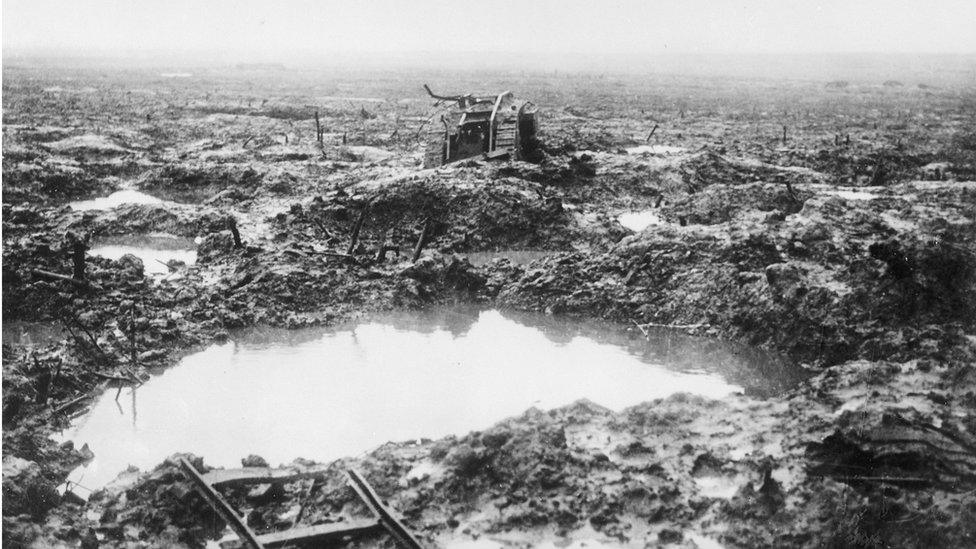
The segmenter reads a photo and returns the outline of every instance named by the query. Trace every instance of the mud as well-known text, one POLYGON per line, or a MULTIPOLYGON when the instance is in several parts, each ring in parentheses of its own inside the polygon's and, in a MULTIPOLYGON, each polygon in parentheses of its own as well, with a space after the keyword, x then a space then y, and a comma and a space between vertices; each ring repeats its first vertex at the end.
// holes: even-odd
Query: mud
MULTIPOLYGON (((413 138, 427 107, 423 102, 369 101, 369 119, 343 97, 421 97, 413 85, 373 75, 241 75, 214 70, 198 77, 160 79, 157 71, 95 72, 14 67, 4 69, 3 320, 47 323, 49 337, 3 339, 3 543, 16 546, 201 546, 226 532, 169 459, 148 471, 128 470, 87 501, 55 490, 92 452, 51 438, 109 387, 133 387, 242 327, 330 325, 381 310, 409 310, 449 302, 472 303, 616 322, 652 338, 666 328, 775 350, 809 372, 810 378, 785 394, 708 398, 681 393, 616 411, 585 401, 549 410, 531 409, 476 432, 459 432, 434 440, 392 441, 364 455, 322 465, 294 456, 293 468, 325 467, 315 479, 226 492, 259 532, 364 516, 341 471, 358 468, 425 543, 437 545, 756 547, 974 546, 976 302, 976 193, 971 104, 963 90, 929 91, 924 103, 908 88, 825 90, 821 83, 792 82, 782 87, 676 78, 649 88, 647 78, 613 77, 606 81, 555 75, 526 80, 519 93, 542 107, 542 146, 533 163, 469 161, 421 171, 422 143, 413 138), (161 233, 195 240, 197 261, 171 265, 169 276, 156 280, 137 256, 95 256, 98 238, 161 233), (79 211, 68 204, 134 188, 164 201, 79 211), (91 245, 83 285, 37 274, 38 270, 71 276, 70 241, 91 245), (526 262, 498 258, 476 266, 462 255, 513 250, 553 252, 526 262), (795 131, 784 145, 778 120, 755 104, 795 105, 795 131), (83 103, 34 88, 94 89, 83 103), (312 104, 317 104, 327 129, 322 147, 316 143, 312 104), (646 137, 655 114, 669 116, 651 144, 646 137), (655 221, 643 227, 621 224, 630 211, 655 221), (426 225, 425 249, 415 264, 410 257, 426 225), (356 247, 349 248, 355 222, 364 219, 356 247), (289 90, 269 100, 259 89, 289 90)), ((457 75, 448 87, 504 89, 505 75, 457 75)), ((263 465, 263 458, 241 455, 247 464, 263 465)), ((207 470, 207 455, 193 458, 207 470)))

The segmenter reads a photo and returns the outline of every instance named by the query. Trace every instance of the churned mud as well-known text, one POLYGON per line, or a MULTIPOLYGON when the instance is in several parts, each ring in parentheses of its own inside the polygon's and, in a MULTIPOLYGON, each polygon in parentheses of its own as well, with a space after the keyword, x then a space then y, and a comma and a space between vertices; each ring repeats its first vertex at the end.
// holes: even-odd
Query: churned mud
MULTIPOLYGON (((3 543, 12 546, 199 547, 237 542, 176 466, 181 455, 202 471, 271 466, 309 474, 299 480, 222 489, 258 533, 353 520, 367 512, 346 485, 345 468, 361 471, 425 545, 456 547, 960 547, 976 545, 976 161, 972 92, 858 85, 834 90, 815 82, 722 84, 708 79, 489 75, 417 75, 416 83, 371 75, 212 70, 175 78, 144 71, 20 68, 4 68, 3 173, 3 543), (426 80, 437 89, 517 90, 540 106, 540 150, 525 162, 468 160, 424 171, 421 131, 431 107, 420 86, 426 80), (282 405, 252 418, 253 430, 218 418, 229 409, 259 406, 282 405), (371 403, 387 386, 425 384, 412 399, 371 403), (167 440, 152 436, 153 425, 179 419, 194 436, 167 440), (371 439, 349 410, 391 429, 371 439), (72 276, 78 243, 86 249, 83 279, 72 276), (478 331, 484 318, 498 322, 496 338, 478 331), (329 394, 329 382, 370 385, 329 394), (524 361, 535 344, 551 362, 524 361), (280 433, 311 442, 288 447, 280 433), (323 123, 323 142, 316 140, 315 111, 323 123), (92 87, 82 102, 67 90, 92 87), (601 375, 620 385, 597 386, 601 375)), ((359 546, 391 546, 387 538, 366 539, 359 546)))

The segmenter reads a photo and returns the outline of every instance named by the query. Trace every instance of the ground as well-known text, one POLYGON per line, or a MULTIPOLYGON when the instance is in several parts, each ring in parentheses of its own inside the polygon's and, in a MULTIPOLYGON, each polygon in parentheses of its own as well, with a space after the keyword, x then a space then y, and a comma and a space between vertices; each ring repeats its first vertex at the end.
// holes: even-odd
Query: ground
MULTIPOLYGON (((343 467, 359 468, 425 544, 507 546, 583 543, 641 547, 891 547, 976 546, 976 132, 976 97, 971 87, 886 86, 866 81, 839 88, 819 82, 549 73, 352 73, 264 68, 202 69, 185 76, 144 69, 5 66, 3 105, 3 320, 53 322, 65 331, 39 345, 3 345, 3 543, 17 546, 202 546, 225 530, 170 460, 149 472, 129 471, 85 503, 54 490, 89 453, 48 436, 108 385, 135 383, 243 326, 329 324, 378 309, 413 308, 455 300, 640 324, 642 330, 679 329, 774 349, 810 371, 811 377, 790 392, 765 399, 742 394, 719 402, 681 394, 616 413, 585 401, 551 411, 529 410, 481 432, 383 446, 365 457, 332 463, 313 479, 226 493, 259 532, 346 520, 364 513, 344 484, 343 467), (524 161, 469 160, 432 170, 421 170, 426 118, 432 106, 420 87, 425 81, 435 89, 483 93, 510 89, 541 107, 541 151, 524 161), (137 258, 89 258, 83 285, 39 273, 71 274, 70 242, 95 237, 162 232, 197 239, 198 263, 153 282, 137 258), (135 188, 167 201, 77 212, 65 204, 135 188), (498 259, 476 267, 457 253, 525 249, 559 252, 525 265, 498 259), (636 232, 620 224, 621 213, 649 212, 650 226, 636 232), (429 237, 417 262, 411 257, 425 226, 429 237), (323 123, 323 143, 316 142, 315 112, 323 123), (363 226, 356 246, 349 242, 359 219, 363 226)), ((300 470, 317 466, 301 459, 290 466, 300 470)), ((206 456, 190 457, 205 470, 206 456)))

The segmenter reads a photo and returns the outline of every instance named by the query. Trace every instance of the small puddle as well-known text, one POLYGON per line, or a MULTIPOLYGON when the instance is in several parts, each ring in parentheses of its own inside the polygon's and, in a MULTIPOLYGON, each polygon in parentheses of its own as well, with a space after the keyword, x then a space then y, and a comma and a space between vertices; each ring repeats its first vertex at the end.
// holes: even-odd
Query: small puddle
MULTIPOLYGON (((709 498, 730 499, 738 492, 740 486, 737 482, 739 479, 733 477, 719 476, 701 476, 693 478, 701 495, 709 498)), ((743 486, 746 481, 742 481, 743 486)))
POLYGON ((193 240, 164 234, 157 235, 134 235, 98 238, 93 243, 89 254, 116 260, 127 254, 134 255, 143 261, 145 273, 151 275, 163 275, 171 272, 166 264, 174 260, 189 265, 196 263, 196 246, 193 240))
POLYGON ((687 149, 682 147, 662 145, 643 145, 625 149, 626 152, 631 155, 649 154, 658 155, 666 155, 677 154, 685 152, 687 149))
POLYGON ((618 222, 623 226, 635 232, 640 232, 652 225, 661 225, 666 223, 663 219, 662 220, 654 210, 646 210, 644 211, 639 211, 623 213, 618 218, 618 222))
POLYGON ((3 321, 2 326, 2 343, 6 345, 14 345, 32 347, 44 346, 60 341, 64 336, 61 325, 53 322, 45 322, 3 321))
POLYGON ((837 196, 846 200, 871 200, 880 198, 880 195, 871 192, 840 189, 832 189, 825 192, 828 194, 837 196))
POLYGON ((136 190, 121 190, 106 196, 88 200, 70 202, 69 205, 72 209, 78 211, 101 210, 106 210, 111 209, 123 204, 155 204, 164 202, 161 199, 136 190))
POLYGON ((507 251, 485 252, 476 252, 463 254, 473 266, 482 266, 495 259, 507 259, 513 263, 521 265, 559 253, 556 251, 534 251, 528 250, 516 251, 511 250, 507 251))
POLYGON ((435 438, 482 429, 534 406, 546 410, 586 398, 615 410, 682 391, 718 399, 742 391, 764 394, 780 392, 800 379, 794 370, 756 350, 678 334, 652 334, 650 341, 617 325, 467 307, 449 307, 420 311, 392 313, 339 327, 295 330, 253 329, 232 334, 232 340, 188 356, 177 365, 139 387, 109 390, 59 438, 89 445, 97 457, 87 466, 76 470, 69 479, 84 488, 98 489, 130 465, 149 470, 175 451, 187 451, 203 456, 210 465, 235 468, 249 453, 264 456, 273 466, 301 457, 322 461, 361 454, 385 442, 435 438))

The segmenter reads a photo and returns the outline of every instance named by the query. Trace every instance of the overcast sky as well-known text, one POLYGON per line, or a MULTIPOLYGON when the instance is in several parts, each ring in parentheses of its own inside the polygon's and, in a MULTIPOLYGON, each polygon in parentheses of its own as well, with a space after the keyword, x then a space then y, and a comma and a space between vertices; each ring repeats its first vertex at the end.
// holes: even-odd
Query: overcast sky
POLYGON ((255 54, 270 58, 293 51, 327 56, 329 52, 452 51, 488 51, 546 53, 759 53, 890 52, 976 53, 976 0, 587 0, 500 0, 473 2, 459 0, 293 1, 229 0, 2 0, 3 45, 8 51, 38 49, 88 53, 186 52, 191 51, 255 54))

